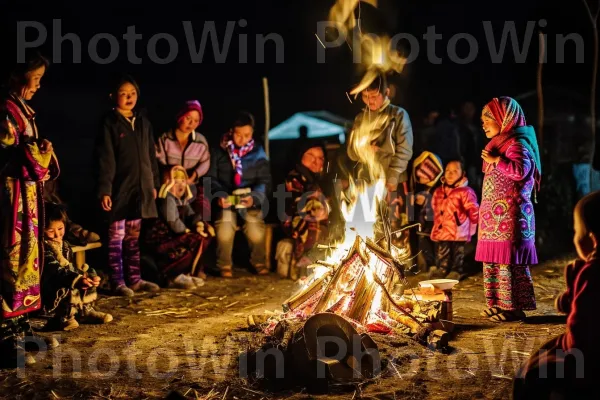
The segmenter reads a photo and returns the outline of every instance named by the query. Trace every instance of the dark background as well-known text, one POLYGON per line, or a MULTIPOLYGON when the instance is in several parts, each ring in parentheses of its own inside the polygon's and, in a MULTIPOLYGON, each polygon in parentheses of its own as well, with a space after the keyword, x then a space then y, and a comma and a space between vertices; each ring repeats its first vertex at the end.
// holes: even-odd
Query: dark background
MULTIPOLYGON (((66 41, 62 45, 62 62, 53 64, 42 81, 42 87, 31 103, 38 113, 40 132, 54 143, 63 171, 60 180, 63 196, 75 206, 75 212, 87 212, 85 205, 95 201, 90 171, 93 142, 100 117, 111 105, 106 101, 114 73, 129 72, 137 79, 141 87, 140 104, 148 109, 157 134, 168 128, 181 101, 194 98, 202 103, 205 119, 199 130, 214 142, 226 129, 231 114, 242 107, 254 113, 257 119, 257 132, 263 133, 264 119, 262 76, 270 80, 271 128, 298 111, 327 110, 350 119, 361 109, 360 102, 350 103, 345 94, 355 84, 359 72, 352 62, 352 54, 347 45, 327 50, 326 63, 317 64, 317 22, 326 20, 332 1, 318 0, 288 1, 174 1, 166 2, 112 1, 97 2, 2 2, 2 67, 7 66, 16 56, 17 21, 37 21, 43 23, 48 32, 46 44, 39 48, 51 59, 57 52, 52 47, 52 19, 61 18, 62 34, 77 33, 82 43, 82 64, 73 64, 72 44, 66 41), (247 28, 235 28, 226 64, 216 63, 209 43, 203 63, 191 64, 182 22, 188 20, 193 23, 197 42, 205 21, 215 21, 218 32, 223 35, 227 21, 247 20, 247 28), (99 65, 91 61, 86 49, 91 37, 100 32, 112 33, 120 42, 120 58, 111 64, 99 65), (157 65, 150 60, 145 47, 151 36, 158 33, 168 33, 178 38, 179 56, 169 65, 157 65), (284 39, 284 63, 276 63, 274 44, 268 43, 263 65, 256 62, 254 36, 258 34, 278 33, 284 39), (123 35, 132 24, 143 38, 136 43, 136 54, 144 60, 140 65, 129 64, 123 35), (248 63, 240 64, 238 58, 238 38, 243 32, 248 36, 248 63)), ((524 35, 527 21, 547 20, 548 62, 544 67, 544 87, 568 91, 581 100, 562 100, 565 108, 575 108, 587 113, 592 61, 592 34, 591 25, 581 0, 553 4, 530 0, 494 2, 468 1, 381 1, 378 12, 367 5, 361 5, 362 28, 395 34, 403 31, 420 37, 420 53, 417 60, 390 80, 397 88, 394 102, 406 108, 417 127, 428 107, 449 107, 467 99, 474 100, 479 108, 492 97, 502 95, 515 96, 535 89, 538 47, 536 24, 526 63, 515 64, 510 42, 502 64, 492 64, 482 22, 492 20, 498 44, 505 21, 515 21, 520 37, 524 35), (466 65, 458 65, 451 62, 445 49, 450 36, 463 32, 473 35, 480 46, 476 61, 466 65), (579 33, 585 40, 585 64, 575 64, 575 45, 568 44, 564 64, 556 64, 554 36, 560 33, 579 33), (444 60, 439 66, 428 62, 423 36, 429 25, 444 37, 437 42, 436 54, 444 60)), ((458 48, 459 55, 466 55, 466 46, 463 40, 458 48)), ((166 55, 166 45, 158 46, 159 55, 166 55)), ((101 53, 108 55, 107 44, 99 47, 101 53)))

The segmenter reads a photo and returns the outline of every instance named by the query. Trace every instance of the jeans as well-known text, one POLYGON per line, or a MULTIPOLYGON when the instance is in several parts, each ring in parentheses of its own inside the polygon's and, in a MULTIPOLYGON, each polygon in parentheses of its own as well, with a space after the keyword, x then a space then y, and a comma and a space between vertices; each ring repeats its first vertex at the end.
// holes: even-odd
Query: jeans
POLYGON ((463 266, 464 262, 465 248, 466 242, 454 241, 442 241, 437 243, 437 254, 438 268, 447 274, 451 272, 456 272, 460 274, 464 272, 463 266))
POLYGON ((265 233, 266 229, 262 214, 260 210, 247 210, 243 209, 239 211, 228 209, 223 209, 221 215, 215 224, 216 237, 217 243, 217 268, 232 267, 232 253, 235 234, 238 224, 238 217, 244 219, 243 232, 248 241, 251 252, 250 263, 255 267, 261 265, 265 266, 265 233))

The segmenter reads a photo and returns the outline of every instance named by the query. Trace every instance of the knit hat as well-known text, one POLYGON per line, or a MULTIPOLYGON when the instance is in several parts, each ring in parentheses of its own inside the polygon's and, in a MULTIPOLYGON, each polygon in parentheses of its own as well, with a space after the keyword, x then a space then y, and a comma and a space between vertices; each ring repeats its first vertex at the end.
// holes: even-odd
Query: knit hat
POLYGON ((300 164, 303 157, 306 152, 311 149, 316 147, 321 148, 325 157, 327 156, 327 152, 325 144, 321 141, 315 140, 305 139, 299 141, 296 148, 298 149, 297 158, 297 163, 300 164))
POLYGON ((177 114, 176 117, 176 121, 178 122, 188 113, 192 111, 197 111, 199 114, 199 124, 201 124, 203 120, 203 113, 201 105, 197 100, 188 100, 190 101, 186 101, 184 105, 177 114))
MULTIPOLYGON (((176 179, 184 179, 187 183, 188 176, 186 171, 184 167, 176 165, 171 168, 168 172, 168 175, 165 180, 159 191, 158 197, 163 199, 167 197, 167 195, 174 184, 176 179)), ((186 182, 186 192, 185 201, 190 201, 193 197, 190 187, 186 182)))

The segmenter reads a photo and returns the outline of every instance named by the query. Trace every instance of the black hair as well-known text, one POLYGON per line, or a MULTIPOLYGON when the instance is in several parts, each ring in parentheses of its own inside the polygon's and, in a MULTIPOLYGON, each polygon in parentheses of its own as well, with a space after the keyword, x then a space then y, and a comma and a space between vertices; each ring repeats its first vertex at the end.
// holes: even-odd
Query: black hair
POLYGON ((587 231, 593 233, 598 238, 600 238, 600 191, 595 191, 583 197, 576 205, 575 212, 579 213, 581 220, 587 231))
POLYGON ((245 111, 241 111, 237 113, 237 114, 234 118, 231 125, 231 129, 235 129, 236 127, 249 126, 247 125, 251 126, 254 130, 255 125, 255 121, 253 115, 250 113, 245 111))
POLYGON ((50 64, 49 60, 36 50, 31 50, 25 53, 24 61, 15 63, 9 74, 6 85, 9 90, 14 90, 21 87, 27 83, 26 75, 30 72, 42 67, 48 68, 50 64))
POLYGON ((135 89, 139 98, 140 94, 140 89, 138 84, 135 79, 131 76, 127 74, 123 74, 118 77, 112 87, 111 93, 113 97, 113 100, 116 100, 117 95, 119 90, 125 83, 129 83, 134 86, 135 89))
POLYGON ((67 215, 66 209, 64 206, 57 203, 53 203, 45 202, 45 227, 47 228, 50 224, 52 222, 60 221, 66 224, 68 218, 67 215))
POLYGON ((369 86, 368 86, 366 90, 378 90, 380 93, 385 94, 385 91, 389 88, 388 83, 386 78, 384 74, 378 74, 378 75, 369 86))
POLYGON ((461 170, 463 173, 463 175, 466 174, 465 163, 463 159, 462 158, 460 159, 452 159, 446 162, 446 167, 451 163, 459 163, 461 170))

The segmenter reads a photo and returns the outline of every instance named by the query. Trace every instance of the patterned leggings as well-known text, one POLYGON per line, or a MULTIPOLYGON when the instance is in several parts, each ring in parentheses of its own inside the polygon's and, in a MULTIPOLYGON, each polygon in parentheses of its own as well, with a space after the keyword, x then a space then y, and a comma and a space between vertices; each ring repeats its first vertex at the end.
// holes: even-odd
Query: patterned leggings
POLYGON ((126 284, 124 270, 127 275, 127 283, 131 286, 141 281, 139 240, 141 225, 141 219, 135 220, 122 220, 113 222, 109 228, 109 265, 111 272, 110 283, 115 288, 126 284))
POLYGON ((483 270, 484 291, 488 307, 497 307, 504 310, 536 310, 536 305, 533 283, 529 267, 528 265, 514 265, 483 263, 483 270))

